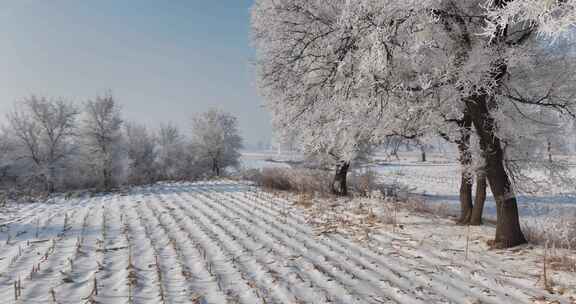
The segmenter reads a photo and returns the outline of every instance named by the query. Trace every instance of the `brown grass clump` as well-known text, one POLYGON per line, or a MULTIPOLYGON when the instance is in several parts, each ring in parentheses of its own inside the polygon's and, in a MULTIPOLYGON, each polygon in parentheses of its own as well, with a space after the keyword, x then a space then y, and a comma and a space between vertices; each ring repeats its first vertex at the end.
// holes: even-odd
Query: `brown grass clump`
POLYGON ((546 218, 523 222, 522 229, 524 234, 529 243, 545 246, 545 263, 546 268, 556 271, 572 272, 576 272, 576 256, 574 253, 576 249, 576 219, 573 214, 567 213, 554 215, 554 220, 546 218))
POLYGON ((455 216, 453 209, 449 205, 445 203, 437 204, 432 204, 428 203, 421 198, 413 197, 401 204, 402 208, 406 209, 412 212, 423 214, 430 214, 435 215, 442 218, 449 218, 455 216))
POLYGON ((265 168, 260 171, 254 171, 252 170, 245 174, 245 178, 253 182, 267 190, 290 191, 291 192, 311 194, 329 195, 330 191, 329 186, 331 181, 331 177, 330 173, 322 170, 303 169, 281 168, 265 168))
POLYGON ((307 209, 312 207, 314 203, 313 202, 313 197, 309 194, 308 194, 303 193, 299 194, 295 202, 295 205, 301 207, 305 208, 307 209))
POLYGON ((557 271, 576 272, 576 258, 564 253, 565 254, 559 254, 553 251, 550 253, 553 254, 547 258, 550 269, 557 271))

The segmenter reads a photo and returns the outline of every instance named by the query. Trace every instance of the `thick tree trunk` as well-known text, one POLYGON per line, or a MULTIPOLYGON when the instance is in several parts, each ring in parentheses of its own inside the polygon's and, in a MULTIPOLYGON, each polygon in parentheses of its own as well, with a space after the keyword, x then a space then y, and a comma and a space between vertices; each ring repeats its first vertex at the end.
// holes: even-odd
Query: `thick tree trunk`
MULTIPOLYGON (((517 201, 510 179, 504 165, 504 152, 499 138, 495 132, 495 122, 489 111, 496 102, 494 96, 484 91, 470 97, 466 102, 466 107, 472 117, 473 123, 479 138, 481 148, 485 162, 485 174, 496 202, 497 214, 496 234, 493 246, 497 248, 507 248, 527 243, 520 226, 517 201)), ((491 77, 497 85, 493 89, 498 90, 506 76, 508 68, 506 62, 502 57, 503 52, 501 47, 505 45, 508 28, 499 28, 490 43, 494 48, 494 56, 493 69, 491 77)), ((507 0, 492 1, 492 7, 499 8, 503 7, 507 4, 507 0)))
POLYGON ((333 194, 340 196, 345 196, 348 194, 347 189, 347 176, 348 170, 350 166, 350 162, 342 162, 336 166, 335 174, 333 180, 331 189, 333 194))
POLYGON ((471 218, 473 207, 472 198, 473 200, 472 193, 472 182, 467 173, 462 171, 459 200, 460 198, 460 217, 458 221, 459 224, 468 224, 471 218))
POLYGON ((494 120, 489 113, 488 104, 490 96, 486 94, 474 96, 465 103, 470 113, 480 141, 480 146, 482 150, 486 165, 486 176, 496 202, 497 212, 497 219, 496 234, 494 242, 494 246, 500 248, 507 248, 526 243, 526 240, 522 232, 520 227, 517 203, 515 195, 509 178, 504 166, 504 154, 502 149, 500 140, 494 132, 494 120))
POLYGON ((463 119, 458 123, 460 128, 461 136, 460 140, 458 141, 459 159, 462 171, 461 175, 460 194, 460 217, 458 221, 459 224, 468 224, 470 220, 473 208, 472 197, 472 181, 467 171, 472 161, 471 153, 469 149, 472 120, 469 114, 465 113, 463 119))
POLYGON ((474 201, 474 205, 471 216, 470 221, 470 225, 481 225, 482 223, 483 210, 484 208, 486 197, 486 190, 487 186, 485 173, 481 172, 477 174, 476 187, 476 193, 474 201))

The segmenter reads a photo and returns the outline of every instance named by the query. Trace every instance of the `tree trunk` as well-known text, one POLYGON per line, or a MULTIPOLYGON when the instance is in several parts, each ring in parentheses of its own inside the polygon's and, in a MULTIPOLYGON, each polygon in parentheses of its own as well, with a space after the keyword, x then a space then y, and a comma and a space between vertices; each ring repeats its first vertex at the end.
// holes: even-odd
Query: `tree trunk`
POLYGON ((547 141, 547 145, 548 159, 551 164, 553 162, 552 151, 552 145, 550 141, 547 141))
POLYGON ((484 207, 486 198, 486 187, 487 189, 486 176, 482 171, 477 174, 476 187, 476 195, 474 201, 474 205, 471 216, 470 221, 470 225, 474 225, 477 226, 482 224, 482 220, 483 212, 484 207))
POLYGON ((108 177, 107 169, 105 168, 102 169, 103 185, 104 191, 110 191, 110 185, 108 177))
POLYGON ((472 182, 467 173, 466 172, 462 172, 460 191, 460 206, 461 204, 460 217, 457 223, 465 225, 469 223, 471 218, 473 208, 472 197, 472 182))
POLYGON ((470 136, 472 121, 470 116, 468 113, 464 113, 464 117, 458 123, 460 129, 461 137, 458 142, 459 158, 462 171, 461 175, 460 194, 460 217, 458 221, 459 224, 468 224, 470 220, 473 208, 472 197, 472 181, 470 176, 467 171, 472 161, 472 156, 469 149, 470 141, 470 136))
POLYGON ((219 165, 217 159, 213 159, 213 168, 212 166, 213 174, 217 177, 221 176, 220 175, 220 170, 219 165))
MULTIPOLYGON (((517 202, 510 179, 504 165, 504 153, 500 139, 495 132, 496 124, 490 113, 490 109, 494 108, 495 96, 491 93, 481 92, 470 97, 465 103, 467 109, 470 113, 478 136, 485 163, 485 174, 496 202, 497 212, 497 219, 496 232, 493 247, 500 248, 507 248, 527 243, 520 226, 517 202)), ((493 89, 498 91, 507 73, 508 67, 502 56, 503 52, 502 48, 506 43, 508 27, 498 28, 490 44, 494 49, 493 55, 495 59, 492 64, 491 77, 497 85, 493 89)), ((497 8, 505 7, 507 0, 492 1, 491 6, 497 8)))
POLYGON ((421 155, 421 162, 426 162, 426 153, 424 145, 420 145, 421 155))
POLYGON ((395 160, 400 160, 399 155, 397 150, 396 149, 392 151, 392 156, 393 156, 397 159, 395 160))
POLYGON ((46 191, 49 193, 54 193, 55 191, 55 181, 54 183, 55 171, 54 169, 51 165, 48 169, 48 173, 46 176, 46 191))
POLYGON ((487 94, 482 94, 471 97, 472 98, 465 103, 470 113, 480 141, 480 146, 482 150, 486 165, 486 176, 496 202, 497 212, 497 220, 496 233, 494 243, 494 247, 501 248, 507 248, 526 243, 526 240, 522 232, 520 227, 517 203, 515 195, 508 175, 504 167, 504 153, 502 149, 500 140, 494 132, 494 120, 491 116, 488 107, 488 102, 491 97, 487 94))
POLYGON ((55 191, 55 186, 53 181, 49 180, 48 179, 46 186, 46 191, 49 193, 54 193, 55 191))
POLYGON ((347 189, 347 175, 350 164, 350 162, 342 162, 337 165, 332 185, 332 193, 339 196, 345 196, 348 194, 347 189))
POLYGON ((113 182, 112 171, 111 166, 108 167, 103 169, 104 183, 104 187, 105 191, 111 191, 113 186, 113 182))

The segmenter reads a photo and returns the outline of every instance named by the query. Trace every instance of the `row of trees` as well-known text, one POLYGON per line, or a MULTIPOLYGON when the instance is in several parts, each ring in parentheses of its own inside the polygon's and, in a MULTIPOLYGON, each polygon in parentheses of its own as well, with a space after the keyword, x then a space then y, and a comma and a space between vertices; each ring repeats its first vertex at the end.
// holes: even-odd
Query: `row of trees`
POLYGON ((96 188, 107 191, 124 184, 144 184, 162 180, 186 180, 220 175, 225 167, 238 165, 242 140, 238 133, 236 118, 226 112, 211 110, 193 117, 191 125, 191 135, 189 139, 174 125, 164 124, 157 130, 152 130, 143 125, 123 120, 120 107, 112 95, 105 95, 86 102, 80 107, 63 99, 32 96, 17 103, 15 110, 7 116, 7 123, 3 126, 0 143, 1 153, 0 165, 1 173, 0 185, 5 188, 35 189, 50 192, 81 188, 96 188))
MULTIPOLYGON (((411 1, 376 0, 257 0, 252 10, 252 30, 257 53, 258 80, 261 94, 265 97, 277 130, 287 138, 297 137, 304 151, 325 153, 334 156, 338 164, 336 176, 341 175, 344 168, 368 147, 379 145, 394 137, 411 139, 441 137, 458 146, 462 169, 461 202, 463 223, 471 223, 474 206, 472 199, 472 180, 475 175, 480 186, 487 180, 497 205, 496 247, 510 247, 526 242, 520 227, 515 189, 522 186, 522 181, 510 178, 537 167, 558 168, 551 160, 543 162, 537 153, 539 144, 563 140, 562 133, 575 117, 576 105, 574 88, 576 61, 570 39, 564 39, 561 34, 574 26, 574 0, 552 1, 524 0, 433 0, 411 1)), ((478 202, 484 200, 480 191, 478 202)))

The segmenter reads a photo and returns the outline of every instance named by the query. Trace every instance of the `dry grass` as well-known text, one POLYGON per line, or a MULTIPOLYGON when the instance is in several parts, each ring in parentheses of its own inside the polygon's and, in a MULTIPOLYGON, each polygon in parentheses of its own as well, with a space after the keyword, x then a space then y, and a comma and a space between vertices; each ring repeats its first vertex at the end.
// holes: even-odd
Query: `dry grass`
POLYGON ((556 250, 552 250, 548 259, 548 264, 551 269, 557 271, 576 272, 576 257, 572 255, 566 253, 565 251, 559 252, 556 250))
MULTIPOLYGON (((270 191, 286 191, 301 194, 311 195, 317 197, 332 197, 331 189, 331 185, 333 181, 333 173, 329 171, 315 169, 295 168, 264 168, 260 170, 253 169, 242 172, 238 179, 242 180, 246 180, 254 182, 265 190, 270 191)), ((377 172, 369 170, 363 171, 353 171, 348 174, 347 184, 350 196, 370 198, 392 198, 396 200, 407 200, 409 190, 397 184, 385 184, 380 181, 377 172)))
POLYGON ((576 218, 572 216, 564 216, 560 215, 553 218, 555 219, 550 219, 549 223, 537 221, 532 221, 527 223, 523 223, 522 228, 526 238, 531 243, 541 245, 548 243, 552 248, 559 248, 576 249, 576 218))
POLYGON ((534 221, 523 223, 522 228, 524 234, 529 243, 546 246, 547 250, 547 267, 553 270, 559 271, 576 272, 576 218, 572 215, 558 215, 552 220, 544 222, 538 221, 534 221))
POLYGON ((330 186, 332 175, 328 172, 319 170, 303 169, 281 168, 265 168, 260 171, 256 170, 251 170, 244 173, 242 177, 246 179, 254 182, 266 190, 287 191, 299 193, 326 195, 330 195, 330 186))
POLYGON ((372 170, 368 170, 361 173, 354 172, 349 176, 348 181, 348 185, 351 190, 357 195, 363 197, 369 197, 375 193, 381 190, 382 186, 378 181, 378 173, 372 170))
POLYGON ((312 207, 314 203, 313 198, 310 194, 300 193, 302 194, 299 194, 295 202, 295 205, 298 206, 302 207, 307 209, 312 207))
POLYGON ((445 203, 437 204, 433 204, 427 203, 424 199, 417 197, 412 197, 401 204, 401 208, 408 210, 415 213, 424 214, 429 214, 437 216, 441 218, 451 218, 456 216, 453 210, 449 204, 445 203))

